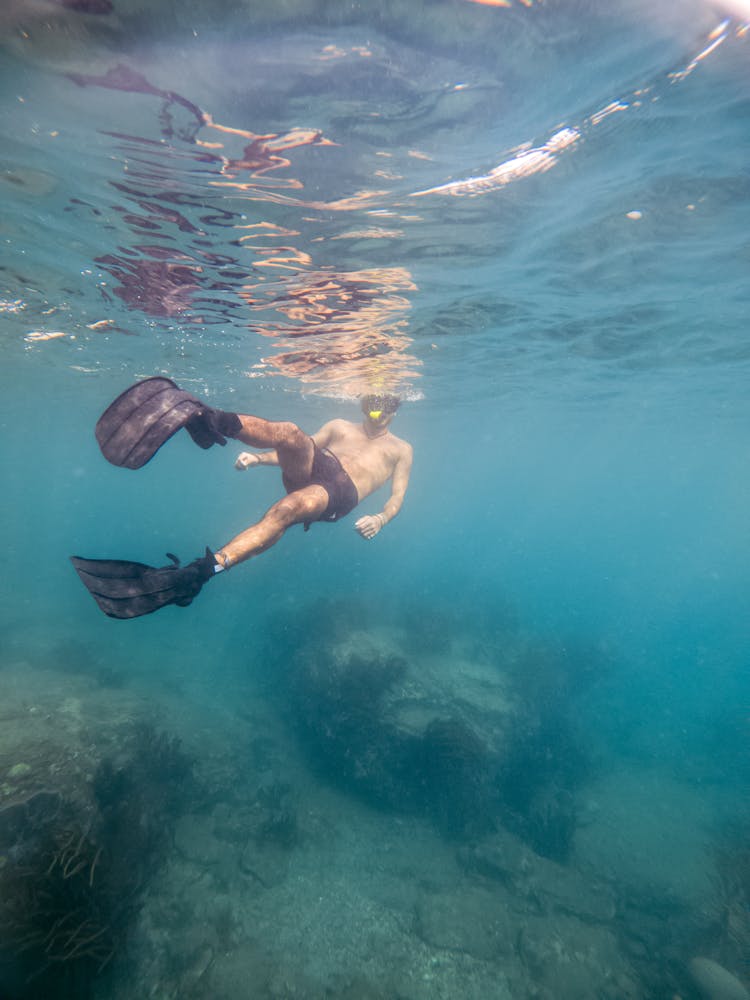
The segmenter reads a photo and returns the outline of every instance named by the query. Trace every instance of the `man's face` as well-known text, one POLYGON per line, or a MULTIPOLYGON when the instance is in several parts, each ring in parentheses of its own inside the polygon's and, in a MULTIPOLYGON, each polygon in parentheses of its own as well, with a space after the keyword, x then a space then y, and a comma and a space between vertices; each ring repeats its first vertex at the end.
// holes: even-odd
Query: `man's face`
POLYGON ((378 432, 387 428, 395 415, 395 410, 392 399, 374 396, 369 396, 362 400, 361 407, 365 420, 365 425, 368 432, 378 432))
POLYGON ((380 431, 386 429, 392 420, 395 414, 384 410, 371 409, 363 407, 365 423, 369 430, 374 431, 380 431))

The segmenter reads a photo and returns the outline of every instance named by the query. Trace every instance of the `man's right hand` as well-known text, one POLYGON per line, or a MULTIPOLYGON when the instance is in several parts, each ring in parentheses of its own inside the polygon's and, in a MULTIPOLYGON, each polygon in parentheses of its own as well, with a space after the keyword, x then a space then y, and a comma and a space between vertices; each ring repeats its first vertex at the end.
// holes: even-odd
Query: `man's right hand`
POLYGON ((235 461, 235 468, 240 471, 243 471, 253 466, 261 465, 259 454, 248 452, 241 452, 235 461))

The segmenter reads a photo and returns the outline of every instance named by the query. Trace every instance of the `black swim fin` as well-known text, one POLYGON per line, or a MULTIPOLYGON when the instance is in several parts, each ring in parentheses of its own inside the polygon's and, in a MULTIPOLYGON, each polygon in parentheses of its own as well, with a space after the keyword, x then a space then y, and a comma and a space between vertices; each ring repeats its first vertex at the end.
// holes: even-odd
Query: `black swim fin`
POLYGON ((232 413, 213 409, 188 392, 181 389, 170 379, 158 376, 139 381, 122 393, 105 411, 97 422, 95 432, 102 454, 114 465, 131 469, 139 469, 150 460, 162 445, 180 429, 185 426, 196 444, 205 449, 215 444, 225 445, 227 437, 236 436, 241 426, 238 415, 232 413))
POLYGON ((151 567, 142 563, 119 560, 92 560, 72 556, 71 560, 80 578, 103 612, 112 618, 128 619, 152 613, 168 605, 187 606, 200 591, 204 583, 214 575, 217 563, 213 554, 207 547, 205 555, 182 567, 175 555, 167 554, 174 564, 159 568, 151 567))

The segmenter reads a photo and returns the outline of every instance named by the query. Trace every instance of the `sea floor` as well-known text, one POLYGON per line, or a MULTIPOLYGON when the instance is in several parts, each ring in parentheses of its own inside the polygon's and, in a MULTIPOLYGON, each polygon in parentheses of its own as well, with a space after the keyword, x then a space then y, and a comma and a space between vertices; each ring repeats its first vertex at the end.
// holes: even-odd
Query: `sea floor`
POLYGON ((105 971, 93 982, 95 997, 213 998, 410 998, 623 1000, 664 996, 698 997, 687 971, 688 962, 720 923, 721 896, 712 851, 718 826, 732 808, 724 790, 679 781, 657 762, 600 761, 590 780, 576 792, 579 820, 571 856, 565 865, 541 856, 503 826, 472 837, 448 836, 426 817, 377 808, 335 785, 310 760, 287 716, 248 678, 229 680, 236 690, 171 675, 103 673, 72 646, 51 656, 10 655, 0 670, 0 827, 3 808, 34 789, 56 787, 72 798, 83 796, 103 755, 117 757, 133 726, 147 725, 175 740, 193 763, 195 783, 169 821, 168 845, 144 884, 133 915, 105 971))

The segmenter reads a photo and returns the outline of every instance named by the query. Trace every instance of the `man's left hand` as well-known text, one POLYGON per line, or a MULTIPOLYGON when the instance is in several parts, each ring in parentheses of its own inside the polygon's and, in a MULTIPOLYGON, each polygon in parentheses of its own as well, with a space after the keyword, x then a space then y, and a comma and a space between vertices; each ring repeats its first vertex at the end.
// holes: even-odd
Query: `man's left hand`
POLYGON ((357 520, 354 526, 357 531, 365 538, 369 540, 375 537, 383 527, 383 518, 379 515, 365 515, 357 520))

